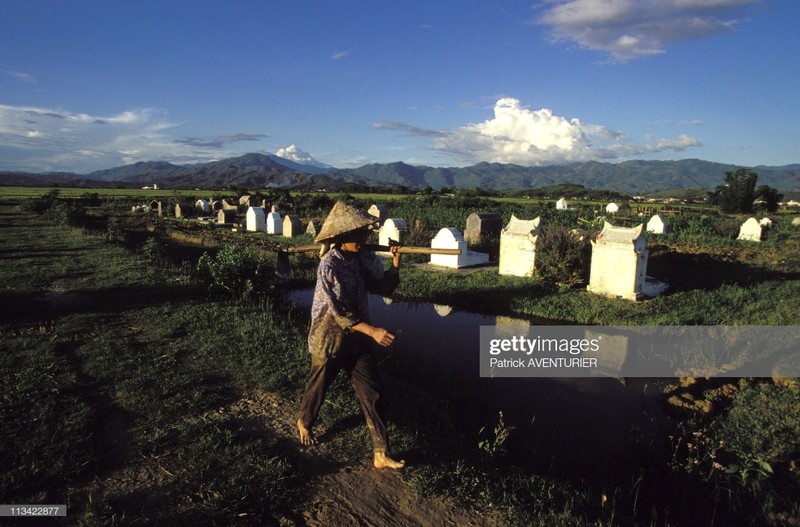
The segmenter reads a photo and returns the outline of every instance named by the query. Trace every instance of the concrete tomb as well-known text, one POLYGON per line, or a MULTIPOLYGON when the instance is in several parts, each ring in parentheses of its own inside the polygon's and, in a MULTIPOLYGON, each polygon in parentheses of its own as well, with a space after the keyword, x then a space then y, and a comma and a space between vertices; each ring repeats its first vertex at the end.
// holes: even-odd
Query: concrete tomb
POLYGON ((502 230, 500 238, 499 269, 499 275, 508 275, 529 277, 533 275, 535 268, 535 250, 536 242, 540 233, 540 217, 530 220, 520 220, 513 214, 507 226, 502 230))
POLYGON ((310 220, 307 225, 305 232, 315 238, 319 232, 323 223, 318 220, 310 220))
POLYGON ((236 224, 236 210, 219 210, 217 216, 217 225, 224 224, 236 224))
POLYGON ((650 219, 647 224, 647 232, 651 232, 655 234, 668 234, 668 227, 663 217, 659 214, 655 214, 650 219))
POLYGON ((202 198, 199 198, 195 203, 195 208, 205 214, 209 213, 211 209, 211 207, 208 201, 202 198))
POLYGON ((485 253, 481 253, 468 250, 468 244, 459 230, 455 228, 442 228, 431 242, 431 248, 457 249, 461 250, 461 255, 431 255, 430 264, 451 268, 458 268, 474 266, 484 264, 489 261, 489 255, 485 253))
POLYGON ((215 200, 210 203, 211 211, 215 212, 222 209, 223 208, 222 203, 222 202, 218 200, 215 200))
POLYGON ((557 201, 556 205, 556 209, 559 210, 568 210, 568 205, 566 199, 562 197, 557 201))
POLYGON ((174 208, 175 218, 180 218, 195 217, 197 209, 190 203, 177 203, 174 208))
POLYGON ((493 213, 471 213, 466 220, 466 228, 464 238, 469 244, 480 244, 499 240, 502 227, 502 220, 499 214, 493 213))
POLYGON ((643 224, 632 228, 616 227, 605 221, 603 230, 592 243, 592 253, 589 285, 587 290, 598 295, 636 300, 643 298, 645 294, 646 270, 648 258, 647 243, 643 224))
POLYGON ((763 217, 759 222, 759 224, 763 227, 767 228, 771 227, 773 223, 771 219, 767 217, 763 217))
POLYGON ((762 238, 762 231, 763 227, 754 216, 742 223, 737 240, 742 240, 760 242, 762 238))
POLYGON ((306 229, 306 233, 311 235, 312 237, 316 238, 321 228, 321 222, 314 220, 310 220, 308 224, 306 229))
POLYGON ((295 214, 286 214, 283 219, 282 229, 282 233, 284 237, 289 237, 289 238, 300 235, 304 232, 302 223, 299 217, 295 214))
POLYGON ((612 214, 618 213, 619 207, 617 204, 612 202, 613 203, 609 203, 606 207, 606 212, 612 214))
POLYGON ((384 222, 379 231, 379 245, 389 245, 389 241, 392 240, 401 244, 402 244, 408 231, 406 222, 404 219, 396 218, 389 218, 384 222))
POLYGON ((270 209, 272 213, 278 213, 279 211, 279 207, 277 204, 273 204, 270 209))
POLYGON ((266 222, 264 210, 262 207, 249 207, 246 214, 246 230, 253 232, 261 232, 266 230, 266 222))
POLYGON ((249 207, 252 205, 251 202, 251 196, 249 195, 244 195, 239 198, 239 206, 242 207, 249 207))
POLYGON ((153 212, 157 212, 158 216, 162 216, 162 202, 160 201, 154 200, 149 203, 150 210, 153 212))
POLYGON ((222 199, 221 206, 222 210, 230 210, 237 211, 238 207, 229 203, 228 203, 226 199, 222 199))
POLYGON ((379 204, 372 204, 368 210, 368 214, 378 219, 381 226, 383 223, 389 216, 386 206, 379 204))
POLYGON ((268 234, 282 234, 282 219, 280 213, 274 211, 266 214, 266 230, 268 234))
POLYGON ((796 226, 800 225, 800 217, 795 217, 792 221, 792 225, 796 226))

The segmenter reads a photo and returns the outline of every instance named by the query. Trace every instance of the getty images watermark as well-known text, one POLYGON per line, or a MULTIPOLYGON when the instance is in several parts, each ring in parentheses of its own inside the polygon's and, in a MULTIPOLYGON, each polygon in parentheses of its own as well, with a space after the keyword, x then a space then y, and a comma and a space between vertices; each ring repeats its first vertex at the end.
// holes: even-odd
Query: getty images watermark
POLYGON ((800 377, 800 326, 550 326, 498 325, 480 327, 480 376, 485 377, 665 377, 688 376, 723 377, 800 377))

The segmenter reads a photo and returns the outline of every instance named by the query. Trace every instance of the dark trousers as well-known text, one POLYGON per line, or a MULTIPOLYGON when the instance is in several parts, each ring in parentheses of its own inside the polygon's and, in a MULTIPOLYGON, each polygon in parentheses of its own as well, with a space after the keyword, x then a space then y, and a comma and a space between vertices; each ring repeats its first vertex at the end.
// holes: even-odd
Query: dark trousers
POLYGON ((383 408, 381 383, 375 358, 369 338, 360 334, 347 335, 339 353, 333 357, 326 357, 311 353, 311 368, 310 377, 301 401, 300 420, 304 427, 310 430, 317 418, 328 388, 340 371, 345 370, 360 402, 372 440, 374 452, 384 452, 389 448, 383 408))

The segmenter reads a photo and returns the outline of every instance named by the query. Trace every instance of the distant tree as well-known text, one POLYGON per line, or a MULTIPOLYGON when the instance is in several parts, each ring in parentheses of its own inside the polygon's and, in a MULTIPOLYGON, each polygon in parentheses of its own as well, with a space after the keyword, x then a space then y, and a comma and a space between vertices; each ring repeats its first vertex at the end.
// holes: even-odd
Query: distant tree
POLYGON ((713 196, 713 200, 714 204, 718 205, 723 213, 751 213, 753 210, 753 202, 755 198, 755 186, 758 176, 758 174, 747 168, 742 168, 734 172, 725 172, 725 184, 717 187, 713 196))
POLYGON ((769 212, 775 212, 778 208, 780 202, 783 198, 783 195, 778 193, 777 189, 772 188, 766 185, 760 185, 755 192, 755 199, 759 199, 763 201, 764 208, 769 212))

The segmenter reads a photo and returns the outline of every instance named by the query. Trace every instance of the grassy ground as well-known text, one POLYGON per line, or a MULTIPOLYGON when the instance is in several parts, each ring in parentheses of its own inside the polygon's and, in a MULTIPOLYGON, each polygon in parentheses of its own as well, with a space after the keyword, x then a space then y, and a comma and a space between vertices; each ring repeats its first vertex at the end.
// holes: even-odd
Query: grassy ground
MULTIPOLYGON (((278 283, 268 295, 242 301, 235 295, 213 296, 190 265, 171 260, 151 242, 113 233, 114 244, 101 232, 91 234, 28 214, 7 203, 0 204, 0 299, 5 310, 0 336, 0 416, 4 424, 0 455, 4 462, 0 485, 1 503, 68 503, 71 525, 185 524, 208 525, 290 524, 303 509, 310 477, 296 450, 270 429, 256 433, 221 411, 257 388, 295 401, 308 373, 304 338, 309 316, 281 303, 278 283)), ((486 402, 475 396, 474 383, 406 360, 385 362, 394 447, 414 462, 404 477, 424 495, 445 493, 470 506, 501 511, 508 525, 723 525, 737 523, 791 525, 800 515, 797 504, 800 421, 795 388, 747 381, 740 386, 693 384, 691 395, 715 399, 717 412, 681 419, 678 432, 655 443, 629 442, 597 459, 593 466, 550 467, 547 445, 527 445, 525 436, 495 418, 486 422, 486 402)), ((600 299, 573 289, 560 290, 536 281, 498 276, 494 273, 451 274, 404 268, 399 296, 486 309, 489 297, 491 310, 584 323, 687 323, 796 324, 797 275, 794 261, 760 249, 706 249, 682 252, 669 245, 653 261, 702 272, 684 277, 666 298, 639 303, 600 299)), ((351 463, 366 460, 368 437, 350 388, 341 378, 334 386, 320 419, 336 432, 336 446, 351 463)))
POLYGON ((272 307, 208 300, 206 292, 188 277, 98 237, 15 212, 11 207, 2 206, 2 302, 7 309, 2 328, 2 457, 7 464, 0 480, 2 503, 67 503, 72 524, 125 524, 156 517, 169 524, 232 524, 239 513, 248 512, 269 522, 297 493, 300 470, 271 436, 243 436, 233 423, 213 414, 214 409, 238 398, 245 386, 259 385, 272 390, 294 389, 302 376, 303 332, 285 326, 285 319, 271 318, 272 307), (157 492, 137 495, 135 479, 151 477, 157 492), (296 356, 294 376, 277 354, 296 356))

